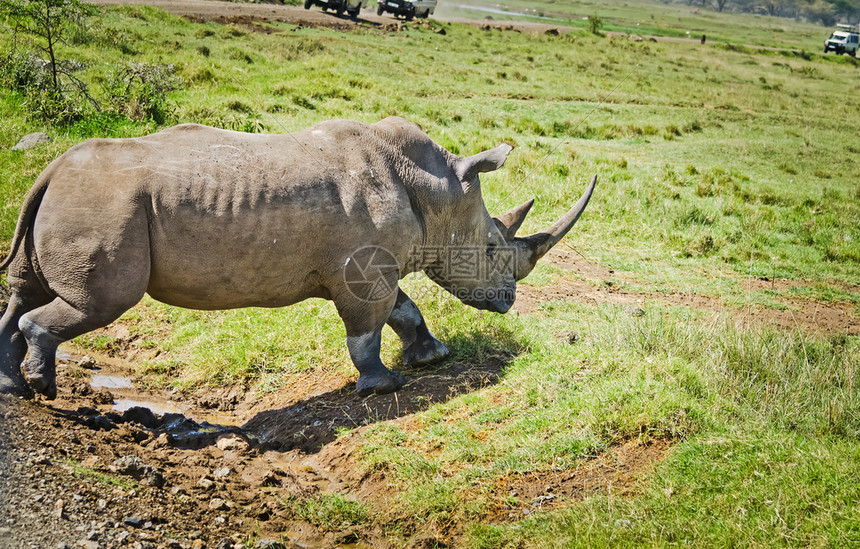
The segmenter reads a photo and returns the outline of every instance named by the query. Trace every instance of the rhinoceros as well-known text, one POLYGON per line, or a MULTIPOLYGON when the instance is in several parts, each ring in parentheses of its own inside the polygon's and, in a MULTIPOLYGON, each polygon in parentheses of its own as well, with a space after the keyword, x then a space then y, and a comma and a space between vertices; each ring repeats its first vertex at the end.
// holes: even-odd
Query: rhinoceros
POLYGON ((246 134, 192 124, 179 125, 141 138, 91 139, 73 147, 48 166, 26 196, 7 258, 0 265, 7 273, 12 297, 0 322, 0 392, 33 398, 33 390, 52 400, 56 395, 55 353, 60 343, 111 323, 148 293, 152 298, 175 306, 207 310, 247 307, 281 307, 314 297, 332 300, 346 328, 346 346, 359 375, 355 389, 361 396, 396 391, 407 381, 401 373, 387 369, 379 357, 382 329, 387 323, 402 340, 404 364, 427 364, 446 357, 450 350, 431 334, 418 308, 396 283, 408 273, 419 271, 472 307, 503 313, 514 303, 516 281, 526 277, 539 259, 569 231, 585 209, 596 184, 596 175, 580 200, 554 225, 529 237, 514 237, 533 203, 533 199, 495 218, 489 215, 483 201, 478 173, 500 169, 512 147, 505 144, 469 157, 456 156, 434 142, 418 125, 392 116, 373 124, 334 119, 296 133, 277 135, 246 134))

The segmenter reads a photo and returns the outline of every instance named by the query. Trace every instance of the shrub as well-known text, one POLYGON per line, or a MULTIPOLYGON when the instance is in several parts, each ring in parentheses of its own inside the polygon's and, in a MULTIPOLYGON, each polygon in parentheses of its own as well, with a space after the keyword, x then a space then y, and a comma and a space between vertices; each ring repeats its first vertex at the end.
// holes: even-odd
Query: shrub
POLYGON ((105 86, 108 106, 114 111, 137 121, 151 120, 159 124, 164 124, 173 113, 173 106, 167 97, 168 93, 180 87, 183 82, 176 74, 176 69, 174 65, 138 63, 129 63, 123 67, 112 71, 105 86))

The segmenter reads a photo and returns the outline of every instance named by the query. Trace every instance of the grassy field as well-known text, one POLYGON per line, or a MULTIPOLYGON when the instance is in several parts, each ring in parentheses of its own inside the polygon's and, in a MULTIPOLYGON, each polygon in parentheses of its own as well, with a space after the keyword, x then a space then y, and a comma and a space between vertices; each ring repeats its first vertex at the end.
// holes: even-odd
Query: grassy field
POLYGON ((590 26, 588 19, 598 17, 602 22, 601 29, 610 32, 621 32, 649 36, 700 39, 704 33, 709 41, 813 51, 819 51, 830 30, 819 25, 801 22, 790 19, 748 14, 718 13, 708 8, 666 2, 636 1, 612 1, 608 2, 568 0, 562 2, 554 0, 509 0, 503 4, 478 0, 460 3, 440 3, 435 14, 447 17, 467 17, 473 19, 521 20, 570 26, 586 29, 590 26))
MULTIPOLYGON (((499 383, 449 400, 403 422, 381 422, 357 433, 362 467, 382 471, 403 493, 398 509, 372 509, 335 497, 328 503, 360 521, 378 521, 398 544, 417 530, 456 532, 461 547, 545 547, 673 545, 847 546, 860 543, 860 486, 855 475, 860 466, 860 343, 857 336, 736 327, 729 317, 733 307, 776 305, 783 296, 846 303, 860 313, 860 144, 856 137, 860 66, 850 58, 706 44, 631 41, 579 32, 560 36, 518 34, 436 22, 392 34, 369 28, 347 33, 279 24, 271 35, 217 24, 194 24, 146 7, 106 10, 62 55, 86 65, 81 75, 96 89, 124 62, 174 65, 183 84, 168 96, 173 106, 167 123, 196 122, 249 131, 287 132, 335 117, 373 122, 391 114, 410 118, 453 153, 468 155, 507 141, 516 147, 504 169, 482 178, 487 209, 498 213, 535 196, 537 203, 523 230, 538 230, 567 210, 595 172, 602 179, 594 200, 565 244, 602 267, 616 270, 653 295, 692 291, 725 304, 726 316, 646 301, 635 316, 626 307, 549 300, 535 314, 502 316, 475 311, 430 288, 425 278, 409 277, 404 286, 428 296, 418 301, 434 332, 452 347, 453 359, 469 365, 501 357, 507 365, 499 383), (661 441, 669 446, 667 456, 625 496, 605 489, 523 517, 494 520, 500 478, 560 474, 631 441, 661 441), (743 280, 761 276, 795 280, 791 289, 745 291, 743 280), (572 345, 562 332, 579 335, 572 345)), ((182 387, 245 381, 265 391, 285 390, 284 375, 305 372, 352 377, 341 325, 331 304, 312 300, 286 309, 204 313, 167 307, 147 299, 123 319, 129 328, 163 353, 140 368, 150 383, 170 383, 182 387)), ((142 136, 160 125, 102 113, 65 127, 48 127, 28 114, 28 98, 2 89, 0 103, 0 250, 7 250, 22 197, 40 171, 68 147, 90 136, 142 136), (46 129, 53 143, 21 153, 7 150, 25 133, 46 129)), ((664 34, 694 31, 735 43, 774 45, 813 51, 815 29, 786 20, 702 13, 686 16, 664 34)), ((621 2, 557 5, 546 2, 545 15, 573 20, 575 15, 601 14, 608 30, 658 27, 681 7, 621 2)), ((525 282, 544 287, 578 275, 545 265, 525 282)), ((400 359, 395 336, 385 333, 382 359, 391 366, 400 359)), ((292 502, 302 513, 326 501, 292 502)), ((106 341, 85 335, 80 344, 98 347, 106 341)), ((510 509, 523 504, 508 493, 510 509)))

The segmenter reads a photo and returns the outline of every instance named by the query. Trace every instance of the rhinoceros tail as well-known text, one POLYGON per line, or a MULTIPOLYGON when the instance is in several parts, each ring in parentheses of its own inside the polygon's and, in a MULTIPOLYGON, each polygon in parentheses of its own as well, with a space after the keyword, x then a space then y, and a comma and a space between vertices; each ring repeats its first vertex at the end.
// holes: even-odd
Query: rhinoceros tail
POLYGON ((16 255, 26 234, 28 228, 31 224, 48 186, 49 178, 44 176, 39 178, 29 192, 25 199, 19 216, 8 256, 0 263, 0 271, 6 270, 16 255))

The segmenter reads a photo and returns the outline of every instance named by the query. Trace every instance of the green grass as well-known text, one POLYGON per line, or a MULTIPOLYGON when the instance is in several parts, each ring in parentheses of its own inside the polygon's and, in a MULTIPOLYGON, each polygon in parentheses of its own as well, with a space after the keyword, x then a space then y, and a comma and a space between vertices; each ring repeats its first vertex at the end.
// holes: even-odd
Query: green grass
MULTIPOLYGON (((351 33, 277 25, 283 32, 263 36, 232 26, 194 24, 147 7, 107 9, 85 39, 61 53, 86 65, 81 75, 97 90, 113 68, 127 61, 175 65, 185 84, 170 95, 173 122, 199 122, 248 131, 285 132, 338 116, 372 123, 390 114, 410 118, 450 151, 466 156, 506 141, 516 146, 504 169, 481 178, 485 200, 491 213, 537 198, 522 232, 540 230, 566 211, 595 172, 601 180, 588 210, 565 242, 592 262, 623 275, 625 288, 645 293, 691 292, 713 296, 726 307, 780 307, 790 297, 856 305, 860 302, 860 170, 856 158, 857 63, 846 58, 711 45, 712 39, 816 51, 825 29, 780 19, 691 11, 679 4, 539 2, 528 6, 583 26, 581 15, 601 15, 606 28, 675 36, 708 31, 708 45, 610 40, 580 31, 560 37, 492 31, 434 21, 394 34, 366 27, 351 33), (745 291, 744 280, 762 275, 798 282, 788 289, 745 291)), ((496 315, 468 309, 417 275, 402 283, 417 299, 432 331, 452 348, 453 359, 469 366, 496 359, 507 365, 498 384, 452 398, 402 422, 380 422, 357 433, 361 468, 380 471, 401 491, 396 505, 379 508, 335 494, 285 502, 296 518, 317 525, 378 525, 403 544, 417 532, 458 533, 457 547, 733 545, 846 546, 860 542, 856 472, 860 466, 857 366, 860 362, 858 337, 736 327, 726 318, 691 309, 643 304, 644 316, 632 316, 625 307, 557 301, 540 304, 539 316, 496 315), (555 509, 508 522, 487 520, 501 496, 491 491, 498 478, 528 473, 553 474, 568 471, 595 457, 607 456, 621 443, 656 439, 670 443, 670 452, 627 498, 605 491, 561 502, 555 509), (575 344, 553 334, 577 333, 575 344)), ((187 311, 146 299, 121 319, 140 345, 156 352, 140 366, 146 382, 190 388, 203 384, 248 383, 260 391, 288 390, 292 375, 356 376, 344 346, 344 330, 331 303, 314 299, 282 310, 187 311)), ((39 171, 70 146, 90 136, 140 136, 158 127, 117 116, 93 116, 68 128, 46 127, 28 116, 24 97, 0 90, 0 250, 8 249, 20 203, 39 171), (8 151, 22 134, 46 129, 54 142, 22 153, 8 151)), ((527 280, 533 287, 552 287, 571 273, 544 264, 527 280)), ((392 366, 400 362, 399 341, 384 331, 382 361, 392 366)), ((114 342, 103 336, 84 336, 78 345, 110 351, 114 342)))
POLYGON ((510 0, 500 8, 499 4, 478 0, 464 5, 440 3, 435 14, 442 16, 454 16, 481 19, 488 17, 499 20, 522 20, 587 29, 590 23, 585 19, 595 15, 603 20, 602 31, 699 40, 704 33, 709 41, 814 51, 820 50, 831 29, 815 24, 796 21, 792 19, 749 14, 719 13, 703 5, 693 6, 683 3, 644 1, 618 1, 599 2, 587 0, 572 0, 561 2, 554 0, 510 0))
POLYGON ((64 460, 69 467, 72 473, 79 478, 91 480, 102 485, 116 487, 127 490, 137 487, 137 482, 113 475, 102 473, 73 460, 64 460))

